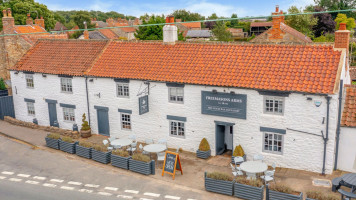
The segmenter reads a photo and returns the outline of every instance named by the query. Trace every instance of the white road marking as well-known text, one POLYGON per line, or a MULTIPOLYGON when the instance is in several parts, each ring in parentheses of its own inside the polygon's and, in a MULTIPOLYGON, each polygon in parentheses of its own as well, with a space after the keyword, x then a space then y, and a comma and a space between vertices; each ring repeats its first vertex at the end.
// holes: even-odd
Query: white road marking
POLYGON ((122 195, 118 195, 117 197, 127 199, 133 199, 133 197, 131 196, 122 195))
POLYGON ((56 179, 52 179, 49 181, 53 182, 57 182, 60 183, 64 182, 64 180, 56 179))
POLYGON ((86 187, 97 188, 101 185, 89 184, 85 184, 84 186, 86 187))
POLYGON ((62 188, 60 189, 70 190, 74 190, 74 187, 71 187, 63 186, 59 188, 62 188))
POLYGON ((97 194, 103 195, 106 196, 111 196, 112 194, 111 193, 103 192, 98 192, 97 194))
POLYGON ((6 179, 6 177, 2 176, 0 176, 0 179, 6 179))
POLYGON ((161 194, 151 193, 146 192, 145 194, 144 192, 144 195, 149 196, 155 197, 159 197, 160 195, 161 194))
POLYGON ((17 174, 17 176, 22 177, 24 177, 27 178, 31 176, 27 174, 17 174))
POLYGON ((130 190, 126 190, 123 192, 129 193, 138 194, 139 192, 140 191, 130 190))
POLYGON ((153 199, 141 198, 138 200, 151 200, 153 199))
POLYGON ((180 197, 175 196, 165 195, 165 198, 168 199, 180 200, 180 197))
POLYGON ((9 175, 13 175, 14 173, 15 172, 3 171, 2 174, 9 175))
POLYGON ((41 180, 45 180, 46 178, 47 177, 34 176, 33 179, 41 180))
POLYGON ((43 186, 48 187, 52 187, 53 188, 57 186, 54 184, 44 183, 43 186))
POLYGON ((40 182, 28 180, 24 183, 32 184, 36 185, 37 184, 40 182))
POLYGON ((78 186, 83 184, 79 182, 77 182, 69 181, 68 184, 74 185, 78 185, 78 186))
POLYGON ((186 200, 195 200, 197 199, 193 199, 189 198, 186 200))
POLYGON ((84 192, 91 193, 93 192, 93 190, 81 189, 77 190, 80 192, 84 192))
POLYGON ((22 179, 14 178, 10 178, 9 180, 11 181, 18 182, 22 181, 22 179))
POLYGON ((111 187, 105 187, 104 189, 106 190, 117 191, 118 189, 119 188, 111 187))

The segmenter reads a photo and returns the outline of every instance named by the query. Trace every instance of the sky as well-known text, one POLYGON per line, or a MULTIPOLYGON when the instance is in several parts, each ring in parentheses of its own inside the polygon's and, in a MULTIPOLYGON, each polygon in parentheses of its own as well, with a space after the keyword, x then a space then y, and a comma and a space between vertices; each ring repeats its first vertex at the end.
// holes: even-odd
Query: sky
POLYGON ((167 15, 178 9, 185 9, 192 12, 197 12, 206 17, 215 12, 218 16, 230 17, 235 12, 239 17, 254 16, 266 16, 271 14, 274 10, 277 4, 283 11, 287 11, 290 6, 294 5, 298 7, 303 7, 307 5, 314 4, 314 0, 233 0, 170 0, 172 1, 164 0, 34 0, 45 5, 51 10, 97 10, 106 12, 109 11, 115 11, 126 15, 130 15, 138 17, 146 13, 159 15, 163 14, 167 15))

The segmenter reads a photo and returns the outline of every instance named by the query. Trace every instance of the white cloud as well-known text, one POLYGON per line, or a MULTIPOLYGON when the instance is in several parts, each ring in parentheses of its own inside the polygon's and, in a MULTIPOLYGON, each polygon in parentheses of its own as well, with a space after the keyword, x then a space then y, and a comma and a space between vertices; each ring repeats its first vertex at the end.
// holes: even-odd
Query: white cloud
POLYGON ((104 2, 99 0, 95 0, 93 4, 92 2, 89 7, 89 10, 93 10, 106 12, 111 11, 113 10, 113 6, 116 4, 114 2, 106 1, 104 2))
POLYGON ((233 5, 227 5, 216 3, 212 3, 204 1, 201 2, 192 4, 187 6, 185 9, 190 11, 193 12, 197 12, 206 17, 210 16, 212 13, 216 13, 219 16, 231 17, 231 14, 235 13, 240 17, 244 16, 247 14, 247 10, 244 9, 233 5))

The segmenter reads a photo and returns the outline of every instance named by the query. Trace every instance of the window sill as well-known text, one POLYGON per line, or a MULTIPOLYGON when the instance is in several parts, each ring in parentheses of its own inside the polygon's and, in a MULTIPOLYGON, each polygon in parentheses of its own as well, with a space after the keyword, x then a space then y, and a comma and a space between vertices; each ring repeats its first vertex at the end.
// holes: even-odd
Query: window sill
POLYGON ((169 103, 178 104, 179 104, 183 105, 184 103, 185 102, 173 101, 169 101, 169 103))
POLYGON ((60 91, 62 92, 60 93, 69 94, 73 94, 73 92, 60 91))
POLYGON ((25 88, 30 89, 34 89, 34 87, 28 87, 28 86, 25 88))
POLYGON ((73 121, 63 120, 63 122, 68 123, 75 124, 77 122, 73 121))
POLYGON ((284 114, 280 114, 268 113, 262 113, 262 116, 266 116, 279 117, 284 117, 284 114))
POLYGON ((185 136, 180 136, 172 135, 168 135, 171 137, 183 139, 185 139, 185 136))
POLYGON ((132 129, 121 128, 121 130, 126 131, 132 131, 132 129))
POLYGON ((129 99, 131 97, 129 96, 116 96, 119 98, 124 98, 129 99))
POLYGON ((283 156, 283 152, 275 152, 263 150, 262 152, 266 154, 278 155, 283 156))

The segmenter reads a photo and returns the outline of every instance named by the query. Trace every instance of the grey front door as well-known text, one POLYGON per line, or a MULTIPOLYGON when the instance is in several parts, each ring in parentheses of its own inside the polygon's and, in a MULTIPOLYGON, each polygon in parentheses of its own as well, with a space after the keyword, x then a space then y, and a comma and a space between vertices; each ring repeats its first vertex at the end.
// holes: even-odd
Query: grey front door
POLYGON ((55 125, 55 121, 56 121, 58 125, 57 117, 57 113, 56 108, 57 101, 53 100, 46 100, 48 104, 49 117, 50 125, 50 126, 54 126, 55 125))
POLYGON ((99 134, 107 136, 110 136, 109 122, 108 113, 108 109, 103 109, 97 108, 97 114, 98 126, 98 130, 99 134))
POLYGON ((224 125, 220 125, 216 124, 216 155, 220 155, 224 153, 226 149, 225 144, 225 127, 224 125))

